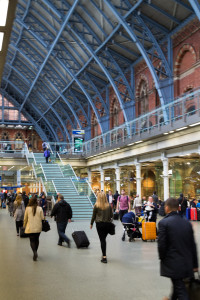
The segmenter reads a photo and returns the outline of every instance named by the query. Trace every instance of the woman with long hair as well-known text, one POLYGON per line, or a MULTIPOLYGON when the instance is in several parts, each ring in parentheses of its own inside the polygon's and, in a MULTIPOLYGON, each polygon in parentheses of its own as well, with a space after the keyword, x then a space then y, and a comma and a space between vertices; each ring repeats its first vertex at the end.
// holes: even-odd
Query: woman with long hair
POLYGON ((110 230, 110 223, 113 216, 113 214, 112 209, 107 200, 106 196, 104 192, 99 192, 97 195, 97 200, 94 206, 92 220, 91 218, 91 223, 90 228, 92 229, 94 221, 96 222, 96 226, 100 241, 101 245, 102 255, 101 262, 103 263, 107 263, 106 248, 106 238, 110 230))
POLYGON ((42 230, 42 221, 44 218, 44 216, 42 208, 38 206, 38 204, 37 197, 33 196, 29 201, 29 203, 25 211, 24 222, 25 233, 29 235, 30 241, 30 245, 33 252, 33 260, 36 261, 38 256, 37 252, 39 245, 39 237, 42 230))
POLYGON ((23 227, 23 223, 25 208, 24 203, 22 197, 21 193, 20 195, 19 193, 16 197, 16 198, 14 202, 14 207, 13 211, 16 224, 17 237, 18 235, 19 237, 19 231, 20 227, 23 227))

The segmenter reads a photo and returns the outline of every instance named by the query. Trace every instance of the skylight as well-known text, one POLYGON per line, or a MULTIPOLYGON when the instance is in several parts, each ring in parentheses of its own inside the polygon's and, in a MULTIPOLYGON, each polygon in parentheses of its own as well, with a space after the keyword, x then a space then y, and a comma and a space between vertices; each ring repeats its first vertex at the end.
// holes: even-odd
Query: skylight
POLYGON ((8 9, 9 0, 0 0, 0 26, 5 26, 6 24, 7 15, 8 9))

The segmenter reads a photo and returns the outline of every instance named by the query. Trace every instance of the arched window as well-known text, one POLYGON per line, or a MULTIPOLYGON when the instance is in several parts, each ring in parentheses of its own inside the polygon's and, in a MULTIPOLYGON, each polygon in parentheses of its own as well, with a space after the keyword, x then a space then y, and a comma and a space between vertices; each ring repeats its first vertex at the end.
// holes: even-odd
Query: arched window
POLYGON ((96 116, 95 115, 93 123, 94 122, 93 124, 94 132, 94 137, 98 136, 98 124, 96 116))
POLYGON ((149 111, 148 104, 148 95, 147 84, 145 80, 142 80, 140 86, 138 102, 138 115, 141 115, 147 113, 149 111))
POLYGON ((118 117, 119 112, 117 104, 115 103, 113 107, 113 128, 118 126, 119 124, 119 115, 118 117))
POLYGON ((23 141, 23 137, 21 133, 19 132, 17 132, 15 138, 16 143, 15 146, 16 149, 22 149, 22 143, 21 142, 23 141))
POLYGON ((2 135, 1 140, 4 141, 8 141, 9 139, 9 134, 7 132, 3 132, 2 135))

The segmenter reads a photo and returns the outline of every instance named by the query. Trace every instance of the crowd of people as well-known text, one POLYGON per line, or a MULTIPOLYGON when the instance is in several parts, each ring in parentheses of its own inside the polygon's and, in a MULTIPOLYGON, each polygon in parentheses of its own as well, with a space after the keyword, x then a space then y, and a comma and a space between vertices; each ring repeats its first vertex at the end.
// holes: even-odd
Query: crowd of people
MULTIPOLYGON (((192 225, 185 217, 187 206, 196 207, 200 207, 200 201, 196 202, 194 198, 188 203, 187 199, 181 193, 179 199, 171 198, 167 199, 164 205, 165 217, 158 223, 158 250, 160 262, 160 275, 171 279, 173 288, 172 291, 171 300, 186 300, 195 299, 190 297, 186 288, 184 280, 188 277, 191 283, 195 272, 198 272, 198 258, 196 245, 192 225)), ((100 241, 102 253, 101 263, 107 263, 106 248, 106 238, 110 231, 110 224, 112 223, 113 211, 119 212, 120 220, 123 221, 123 217, 128 217, 133 220, 135 215, 141 214, 142 210, 145 212, 145 222, 156 222, 159 203, 159 199, 155 191, 152 196, 148 197, 148 202, 146 199, 140 200, 137 194, 132 206, 135 210, 135 214, 131 211, 130 198, 126 195, 125 190, 122 190, 120 196, 117 191, 117 202, 114 207, 113 201, 116 201, 110 190, 107 195, 102 191, 97 193, 97 200, 94 206, 93 215, 91 221, 90 228, 92 229, 94 221, 96 222, 96 228, 100 241)), ((166 296, 163 300, 170 300, 166 296)))
MULTIPOLYGON (((181 193, 179 199, 172 198, 166 199, 164 207, 166 216, 158 223, 158 253, 159 253, 161 276, 170 277, 174 288, 170 299, 190 300, 184 282, 184 278, 193 278, 194 272, 198 272, 198 261, 197 250, 192 225, 185 217, 185 212, 188 205, 187 199, 181 193)), ((159 203, 158 197, 155 191, 147 200, 145 199, 141 200, 137 194, 131 207, 130 197, 126 195, 126 191, 122 189, 120 194, 112 195, 110 190, 107 195, 102 191, 97 193, 97 199, 93 209, 93 212, 90 224, 90 229, 92 229, 95 221, 97 233, 99 237, 102 253, 101 262, 105 264, 108 263, 106 249, 106 239, 108 234, 115 234, 113 222, 113 213, 119 214, 120 219, 123 223, 123 218, 130 214, 130 217, 134 219, 134 217, 144 212, 146 222, 156 222, 159 203)), ((33 260, 36 261, 38 257, 39 237, 42 230, 42 222, 45 218, 47 201, 44 192, 38 198, 36 194, 28 195, 24 192, 16 194, 4 193, 2 197, 2 202, 7 201, 10 215, 15 218, 17 236, 19 236, 21 229, 24 229, 25 233, 30 239, 30 245, 33 252, 33 260)), ((60 247, 65 241, 70 248, 71 242, 65 233, 68 222, 71 222, 73 212, 70 205, 66 202, 61 194, 58 194, 56 203, 51 212, 51 217, 55 218, 59 238, 57 243, 60 247)), ((190 207, 198 207, 198 203, 194 199, 190 203, 190 207)))

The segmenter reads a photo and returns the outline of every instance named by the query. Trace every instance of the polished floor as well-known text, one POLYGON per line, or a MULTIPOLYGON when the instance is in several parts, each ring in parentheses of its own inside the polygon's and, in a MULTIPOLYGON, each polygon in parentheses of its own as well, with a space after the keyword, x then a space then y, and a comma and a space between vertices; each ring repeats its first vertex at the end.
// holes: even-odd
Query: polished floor
MULTIPOLYGON (((95 226, 92 230, 90 230, 88 221, 80 222, 76 222, 69 224, 66 232, 70 237, 73 230, 85 230, 91 243, 89 249, 77 249, 73 241, 71 248, 57 246, 57 238, 56 225, 54 221, 50 218, 51 230, 47 233, 42 233, 40 237, 39 258, 37 262, 32 261, 32 253, 29 244, 29 239, 21 239, 16 236, 14 219, 10 217, 7 211, 0 209, 0 299, 9 300, 47 300, 62 300, 66 299, 77 300, 91 300, 131 299, 140 300, 160 300, 170 292, 170 281, 159 276, 159 264, 157 252, 157 242, 151 242, 145 243, 140 240, 135 242, 121 241, 121 236, 123 231, 122 226, 119 221, 114 221, 117 225, 117 234, 114 236, 109 236, 107 242, 108 247, 107 251, 108 261, 108 265, 100 263, 101 252, 95 226)), ((198 245, 200 252, 200 221, 193 224, 198 245)))

